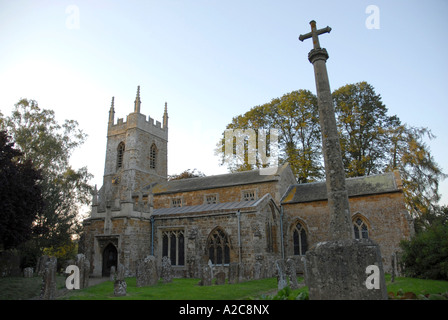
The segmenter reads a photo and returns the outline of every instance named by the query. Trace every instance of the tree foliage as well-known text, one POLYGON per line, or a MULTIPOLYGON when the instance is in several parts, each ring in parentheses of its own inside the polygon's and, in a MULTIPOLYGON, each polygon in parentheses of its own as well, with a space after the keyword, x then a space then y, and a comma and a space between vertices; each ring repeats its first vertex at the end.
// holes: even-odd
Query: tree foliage
POLYGON ((71 120, 66 120, 60 125, 56 119, 54 111, 40 108, 35 100, 21 99, 15 106, 11 116, 4 118, 1 123, 10 133, 21 152, 24 160, 32 161, 43 177, 39 183, 44 203, 44 207, 35 218, 33 224, 37 235, 33 239, 33 243, 40 250, 45 247, 58 247, 70 242, 71 236, 77 233, 80 227, 78 216, 80 205, 89 203, 91 188, 88 182, 92 176, 85 167, 76 170, 71 167, 69 161, 73 151, 85 141, 86 135, 78 127, 78 122, 71 120))
POLYGON ((33 222, 41 213, 43 209, 43 201, 41 193, 41 188, 39 184, 42 178, 40 172, 34 168, 32 162, 24 159, 23 155, 19 150, 15 148, 10 136, 4 130, 0 132, 0 243, 4 249, 10 249, 15 247, 31 238, 33 231, 33 222))
POLYGON ((184 171, 179 174, 170 175, 168 178, 169 181, 175 180, 179 180, 183 179, 199 177, 205 177, 205 174, 195 168, 196 169, 190 170, 192 169, 188 169, 184 171))
MULTIPOLYGON (((425 141, 435 138, 428 128, 413 127, 402 123, 397 115, 389 115, 380 95, 376 93, 373 87, 365 81, 354 84, 349 84, 337 89, 332 94, 339 133, 344 167, 348 178, 399 170, 402 178, 406 204, 412 215, 416 217, 434 209, 440 198, 438 187, 440 181, 446 177, 431 154, 429 147, 425 141)), ((322 180, 324 176, 320 128, 318 118, 317 96, 306 90, 297 90, 274 99, 269 103, 251 108, 248 112, 233 118, 226 128, 234 131, 252 129, 256 132, 260 129, 270 130, 272 128, 279 130, 280 163, 289 162, 298 182, 304 183, 322 180)), ((216 153, 222 156, 223 163, 227 165, 230 171, 248 170, 261 167, 261 163, 249 164, 246 151, 245 157, 235 158, 225 156, 225 145, 223 137, 217 145, 216 153)), ((243 136, 244 149, 248 151, 247 139, 243 136)), ((239 131, 234 140, 238 142, 238 134, 245 136, 243 131, 239 131)))
POLYGON ((435 212, 427 213, 422 217, 417 218, 416 222, 418 226, 416 235, 409 241, 402 241, 400 245, 403 251, 401 260, 405 267, 406 276, 433 279, 448 280, 448 207, 444 206, 435 212))
MULTIPOLYGON (((236 135, 235 142, 238 141, 238 134, 244 134, 244 132, 236 133, 237 129, 247 130, 252 128, 255 132, 257 144, 255 146, 258 150, 258 135, 261 128, 267 133, 272 129, 278 129, 279 163, 289 162, 298 181, 302 183, 315 181, 323 178, 323 164, 321 159, 320 134, 318 123, 317 97, 308 90, 294 91, 263 105, 254 107, 244 114, 233 118, 231 123, 227 125, 226 129, 233 129, 236 135)), ((217 145, 216 153, 221 155, 223 160, 227 165, 230 171, 243 171, 262 167, 262 163, 258 158, 255 164, 249 164, 247 156, 248 146, 247 139, 240 139, 244 141, 245 157, 234 160, 225 158, 225 150, 224 137, 217 145)), ((270 150, 270 136, 268 133, 267 138, 267 149, 270 150)))

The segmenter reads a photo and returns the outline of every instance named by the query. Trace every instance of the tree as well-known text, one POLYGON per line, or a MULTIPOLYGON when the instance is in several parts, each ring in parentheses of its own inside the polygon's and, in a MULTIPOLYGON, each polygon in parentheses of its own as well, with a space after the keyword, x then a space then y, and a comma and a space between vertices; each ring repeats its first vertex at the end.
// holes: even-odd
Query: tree
MULTIPOLYGON (((311 182, 321 179, 323 175, 323 167, 320 142, 321 138, 318 121, 317 97, 308 90, 298 90, 284 95, 280 98, 273 99, 270 103, 254 107, 244 114, 233 118, 230 124, 225 128, 234 130, 235 136, 235 146, 237 141, 244 141, 244 157, 234 160, 225 158, 225 147, 224 138, 218 143, 216 153, 220 155, 231 171, 242 171, 262 167, 262 161, 257 158, 256 164, 250 164, 248 160, 249 146, 247 135, 244 130, 251 129, 255 132, 257 143, 254 147, 259 151, 258 140, 259 130, 262 129, 267 133, 272 129, 278 129, 279 163, 289 162, 299 183, 311 182)), ((271 138, 269 134, 267 134, 266 140, 269 148, 271 138)))
POLYGON ((56 120, 54 110, 40 109, 37 102, 33 100, 22 99, 16 104, 11 116, 3 119, 2 125, 7 128, 23 155, 23 159, 32 161, 34 165, 42 174, 42 179, 39 184, 42 191, 42 196, 45 205, 43 209, 33 222, 36 235, 33 239, 35 246, 41 250, 45 247, 57 247, 71 241, 71 236, 77 233, 80 226, 77 217, 81 204, 87 204, 90 199, 91 186, 87 183, 92 176, 85 167, 77 170, 70 167, 69 160, 73 150, 82 144, 87 137, 78 127, 78 122, 71 120, 67 120, 61 125, 56 120))
POLYGON ((23 154, 17 149, 14 148, 14 144, 11 139, 3 129, 0 133, 0 243, 5 250, 14 248, 31 238, 33 231, 33 222, 43 209, 43 202, 39 182, 42 178, 39 171, 33 168, 32 161, 23 159, 23 154))
POLYGON ((358 82, 360 83, 346 85, 332 92, 340 135, 341 150, 343 161, 347 176, 352 177, 381 173, 385 168, 388 161, 390 146, 389 132, 399 124, 398 118, 387 114, 388 110, 381 100, 381 96, 375 93, 374 88, 366 82, 358 82))
POLYGON ((438 210, 437 204, 440 199, 439 189, 439 181, 448 177, 442 170, 436 162, 424 140, 425 138, 431 140, 436 138, 428 128, 409 127, 411 126, 399 124, 399 125, 389 130, 389 135, 391 143, 388 153, 388 162, 385 169, 387 171, 398 169, 401 174, 406 203, 408 208, 414 217, 425 215, 438 210))
POLYGON ((179 174, 170 175, 168 178, 169 181, 175 180, 179 180, 183 179, 199 177, 205 177, 205 174, 200 171, 197 171, 197 169, 191 170, 192 169, 188 169, 179 174))

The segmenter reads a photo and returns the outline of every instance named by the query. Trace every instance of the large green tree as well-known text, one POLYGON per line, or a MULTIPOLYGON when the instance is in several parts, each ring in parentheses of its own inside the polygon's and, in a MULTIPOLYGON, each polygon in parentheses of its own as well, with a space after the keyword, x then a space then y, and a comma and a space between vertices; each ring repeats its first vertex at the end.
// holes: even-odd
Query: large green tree
POLYGON ((86 140, 86 134, 78 128, 78 122, 71 120, 66 120, 60 125, 56 119, 54 111, 40 108, 35 100, 22 99, 16 104, 11 116, 3 118, 2 126, 8 130, 17 146, 20 150, 25 160, 30 160, 41 173, 42 177, 40 184, 44 206, 43 210, 38 214, 33 223, 37 236, 33 238, 33 243, 38 250, 48 247, 56 247, 66 245, 79 230, 80 226, 78 215, 81 206, 88 203, 90 199, 91 186, 89 184, 89 180, 92 176, 85 167, 76 170, 71 167, 69 162, 72 152, 86 140))
MULTIPOLYGON (((233 118, 231 123, 225 128, 234 130, 236 136, 244 135, 244 131, 236 131, 239 129, 244 130, 253 129, 256 135, 256 148, 259 149, 258 142, 259 129, 263 129, 267 134, 267 146, 269 151, 270 143, 270 129, 278 129, 279 163, 289 162, 297 179, 301 183, 316 181, 323 177, 323 164, 321 158, 320 132, 318 122, 317 97, 308 90, 294 91, 263 105, 253 107, 246 113, 233 118)), ((248 164, 247 152, 243 159, 230 159, 225 157, 225 144, 223 137, 218 144, 217 153, 222 156, 223 161, 228 167, 230 171, 248 170, 262 167, 261 162, 257 158, 257 163, 253 165, 248 164)), ((244 139, 244 150, 248 151, 249 144, 244 139)), ((238 142, 238 137, 233 140, 238 142)))

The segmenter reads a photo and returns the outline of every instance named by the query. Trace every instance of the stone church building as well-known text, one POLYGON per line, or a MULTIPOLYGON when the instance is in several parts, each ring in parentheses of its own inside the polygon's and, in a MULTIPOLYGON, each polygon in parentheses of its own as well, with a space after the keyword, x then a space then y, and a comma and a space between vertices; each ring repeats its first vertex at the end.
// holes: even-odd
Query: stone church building
MULTIPOLYGON (((162 257, 168 256, 177 277, 200 277, 201 266, 211 261, 215 268, 222 269, 227 272, 231 263, 240 263, 240 276, 246 279, 274 276, 273 262, 277 259, 292 257, 296 260, 299 270, 303 269, 301 258, 313 244, 327 240, 329 231, 329 216, 325 183, 297 184, 289 164, 282 165, 272 175, 261 175, 258 170, 178 180, 167 181, 168 144, 168 116, 166 103, 162 123, 140 113, 141 100, 138 87, 133 112, 128 115, 125 122, 121 117, 115 121, 114 99, 109 112, 105 166, 102 187, 94 192, 90 217, 84 220, 84 232, 80 245, 91 264, 92 276, 109 276, 111 266, 124 265, 128 276, 135 275, 138 261, 149 255, 154 255, 161 266, 162 257)), ((401 181, 398 171, 385 174, 347 179, 354 234, 356 238, 370 238, 380 245, 385 271, 390 272, 392 254, 398 251, 400 239, 409 239, 413 232, 412 220, 405 207, 401 181)))

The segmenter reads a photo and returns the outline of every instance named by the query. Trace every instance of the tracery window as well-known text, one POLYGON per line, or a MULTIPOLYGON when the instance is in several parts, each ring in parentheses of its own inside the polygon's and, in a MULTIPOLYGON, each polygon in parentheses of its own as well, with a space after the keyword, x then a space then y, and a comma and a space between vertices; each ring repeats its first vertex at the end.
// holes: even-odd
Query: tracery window
POLYGON ((364 220, 359 217, 356 217, 353 222, 355 239, 368 239, 369 237, 367 224, 364 221, 364 220))
POLYGON ((220 228, 216 228, 209 236, 207 243, 207 247, 209 255, 209 258, 214 265, 224 265, 230 263, 230 245, 228 237, 226 233, 220 228))
POLYGON ((162 256, 166 256, 170 258, 172 265, 181 266, 185 265, 185 247, 184 230, 168 230, 162 232, 162 256))
POLYGON ((123 167, 123 158, 125 149, 125 145, 124 142, 120 142, 117 148, 117 170, 123 167))
POLYGON ((308 248, 307 237, 306 231, 302 224, 299 221, 295 226, 293 230, 293 237, 294 255, 305 255, 306 252, 308 248))
POLYGON ((152 169, 156 169, 157 159, 157 148, 155 144, 154 143, 151 145, 150 152, 150 168, 152 169))

